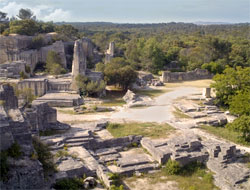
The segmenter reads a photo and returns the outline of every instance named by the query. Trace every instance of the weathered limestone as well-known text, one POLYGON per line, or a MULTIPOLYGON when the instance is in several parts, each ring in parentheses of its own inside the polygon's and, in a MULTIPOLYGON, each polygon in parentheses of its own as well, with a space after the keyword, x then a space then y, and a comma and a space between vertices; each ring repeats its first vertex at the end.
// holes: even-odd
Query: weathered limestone
POLYGON ((151 104, 152 99, 150 97, 146 96, 140 96, 136 94, 130 90, 128 90, 126 94, 123 96, 123 100, 126 102, 128 107, 144 106, 147 106, 151 104))
POLYGON ((113 57, 114 57, 115 49, 115 43, 114 42, 110 42, 109 47, 105 53, 105 64, 110 62, 113 57))
MULTIPOLYGON (((33 36, 14 35, 4 36, 0 35, 0 64, 2 64, 8 61, 10 62, 17 61, 24 61, 31 69, 31 73, 33 73, 37 63, 40 62, 46 62, 46 59, 49 51, 55 51, 60 56, 61 60, 61 64, 65 69, 66 67, 66 57, 64 49, 64 43, 61 41, 57 41, 51 45, 46 45, 38 50, 34 49, 30 49, 30 47, 32 43, 33 36)), ((48 34, 44 35, 44 40, 46 44, 48 44, 52 42, 52 36, 55 34, 48 34)))
POLYGON ((57 92, 51 92, 47 93, 43 96, 36 99, 35 102, 37 102, 44 103, 44 102, 48 103, 49 106, 54 107, 69 107, 78 106, 83 104, 83 100, 80 95, 75 93, 57 92))
POLYGON ((48 52, 50 51, 54 51, 59 55, 61 62, 62 67, 66 68, 66 59, 64 47, 64 43, 61 41, 57 41, 51 45, 47 46, 41 48, 38 53, 39 57, 39 61, 45 63, 47 58, 48 52))
POLYGON ((33 189, 44 188, 44 178, 43 169, 41 163, 37 160, 31 160, 31 155, 34 151, 32 140, 31 133, 29 129, 29 124, 22 112, 18 109, 17 98, 15 97, 13 87, 7 84, 2 84, 4 85, 0 85, 0 101, 2 102, 0 106, 0 140, 1 138, 0 151, 5 150, 11 146, 15 142, 19 145, 23 154, 19 159, 8 158, 8 162, 10 165, 8 173, 8 180, 0 183, 1 189, 33 189))
POLYGON ((163 71, 161 79, 163 83, 169 82, 186 81, 191 80, 208 79, 212 78, 212 74, 210 74, 207 70, 199 69, 195 69, 194 71, 184 72, 177 72, 163 71))
POLYGON ((154 141, 147 138, 143 138, 141 142, 142 146, 151 154, 153 158, 161 164, 162 164, 166 163, 168 159, 176 160, 177 161, 182 165, 188 165, 186 164, 196 161, 200 161, 198 162, 205 163, 207 160, 209 155, 208 154, 203 148, 203 146, 200 141, 196 136, 182 136, 166 141, 158 141, 157 143, 157 140, 154 141))
POLYGON ((26 62, 22 61, 16 61, 12 62, 7 62, 3 64, 0 64, 0 79, 1 77, 6 78, 20 78, 20 74, 22 71, 25 75, 30 76, 28 75, 30 74, 25 72, 25 68, 26 62))
POLYGON ((207 98, 211 98, 211 88, 204 88, 203 91, 203 97, 207 98))

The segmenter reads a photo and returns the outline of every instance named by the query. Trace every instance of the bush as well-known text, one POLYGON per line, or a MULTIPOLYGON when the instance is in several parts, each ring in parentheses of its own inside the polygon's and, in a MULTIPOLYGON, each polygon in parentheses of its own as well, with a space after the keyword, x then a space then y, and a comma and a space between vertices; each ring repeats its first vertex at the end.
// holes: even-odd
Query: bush
POLYGON ((64 179, 57 181, 53 187, 54 189, 59 190, 75 190, 84 189, 84 186, 83 179, 77 178, 71 178, 69 179, 64 179))
POLYGON ((7 176, 9 169, 9 167, 7 159, 8 156, 6 151, 2 151, 0 154, 0 181, 4 181, 7 180, 7 176))
POLYGON ((61 63, 61 59, 59 55, 54 51, 49 51, 46 59, 46 67, 45 65, 46 70, 49 74, 56 75, 58 75, 66 72, 66 70, 62 67, 61 63))
POLYGON ((44 37, 41 35, 37 35, 39 36, 35 36, 32 40, 32 42, 30 46, 31 49, 39 49, 45 45, 44 37))
POLYGON ((18 145, 15 141, 15 143, 13 143, 11 147, 7 150, 7 155, 14 158, 20 158, 22 155, 21 149, 19 145, 19 143, 18 145))
POLYGON ((240 138, 241 138, 246 141, 249 142, 250 142, 250 116, 244 115, 241 116, 233 121, 233 122, 226 125, 226 127, 232 130, 240 132, 241 134, 240 138))
POLYGON ((56 168, 53 159, 53 155, 50 153, 49 148, 48 146, 42 143, 37 137, 33 138, 33 145, 36 152, 37 152, 38 160, 42 163, 45 175, 46 175, 50 172, 52 172, 56 171, 56 168))
POLYGON ((21 157, 22 155, 21 149, 19 145, 15 142, 16 143, 13 143, 11 147, 8 149, 4 151, 1 151, 0 156, 0 181, 3 180, 3 181, 7 180, 7 175, 10 168, 9 164, 8 163, 8 157, 16 158, 16 159, 21 157))
POLYGON ((99 94, 105 90, 106 86, 105 82, 103 80, 99 81, 91 81, 85 76, 79 74, 75 79, 76 81, 77 88, 78 88, 81 95, 94 96, 98 96, 99 94))
POLYGON ((233 96, 229 104, 229 109, 231 113, 239 115, 250 115, 250 90, 248 90, 244 92, 239 92, 237 95, 233 96))
POLYGON ((26 65, 25 66, 25 72, 27 73, 31 73, 31 70, 30 66, 26 65))
POLYGON ((27 79, 28 77, 22 70, 19 74, 21 79, 27 79))
POLYGON ((181 168, 180 164, 176 161, 172 161, 170 158, 166 164, 165 172, 170 175, 176 175, 180 173, 181 172, 181 168))
POLYGON ((26 19, 24 20, 15 20, 11 21, 9 25, 9 29, 10 33, 14 33, 16 34, 32 36, 39 32, 39 24, 34 20, 30 19, 26 19))

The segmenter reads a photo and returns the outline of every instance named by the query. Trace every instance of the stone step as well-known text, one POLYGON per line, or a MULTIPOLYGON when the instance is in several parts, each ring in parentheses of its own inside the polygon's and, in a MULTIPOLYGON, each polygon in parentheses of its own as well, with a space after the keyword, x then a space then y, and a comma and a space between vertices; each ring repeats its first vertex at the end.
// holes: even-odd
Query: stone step
POLYGON ((88 142, 94 138, 77 138, 75 139, 68 139, 64 141, 66 145, 67 144, 71 144, 84 143, 88 142))
POLYGON ((137 165, 139 166, 134 166, 123 168, 122 167, 119 173, 123 175, 130 176, 134 175, 135 172, 143 172, 143 173, 153 170, 157 169, 159 166, 159 164, 151 163, 147 163, 149 164, 137 165))
POLYGON ((113 162, 119 160, 117 159, 121 157, 120 154, 115 153, 117 154, 105 155, 100 157, 99 161, 103 163, 113 162))
POLYGON ((121 167, 122 168, 134 166, 137 166, 147 164, 152 162, 152 160, 147 156, 143 155, 139 156, 139 155, 137 156, 133 156, 132 158, 132 156, 128 158, 120 158, 117 162, 117 166, 121 167))
POLYGON ((103 148, 105 149, 100 149, 96 150, 95 154, 98 156, 102 156, 114 154, 117 154, 117 150, 113 148, 103 148))

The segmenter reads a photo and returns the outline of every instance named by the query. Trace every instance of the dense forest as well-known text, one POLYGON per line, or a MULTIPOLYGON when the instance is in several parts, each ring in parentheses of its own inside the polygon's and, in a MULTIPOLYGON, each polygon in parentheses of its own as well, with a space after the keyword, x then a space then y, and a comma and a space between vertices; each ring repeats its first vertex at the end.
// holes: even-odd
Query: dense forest
MULTIPOLYGON (((92 40, 102 52, 107 48, 107 44, 111 41, 114 41, 116 45, 116 56, 123 57, 125 62, 129 62, 135 70, 147 70, 156 74, 160 71, 168 68, 169 64, 174 61, 177 62, 178 67, 172 71, 179 71, 192 70, 196 68, 205 68, 214 73, 220 73, 224 70, 226 65, 233 67, 240 66, 245 67, 250 65, 250 26, 248 23, 244 24, 222 25, 197 25, 189 23, 136 24, 125 24, 101 23, 68 23, 77 28, 81 36, 85 36, 91 38, 92 40)), ((60 25, 64 23, 57 23, 60 25)))

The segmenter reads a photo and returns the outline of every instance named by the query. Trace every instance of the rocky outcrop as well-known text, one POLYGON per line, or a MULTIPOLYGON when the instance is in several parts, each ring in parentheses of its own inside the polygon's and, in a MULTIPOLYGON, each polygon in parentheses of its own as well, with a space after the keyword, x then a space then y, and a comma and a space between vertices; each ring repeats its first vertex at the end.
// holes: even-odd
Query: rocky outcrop
POLYGON ((61 60, 61 64, 65 69, 66 67, 66 57, 64 47, 64 43, 61 41, 56 41, 56 42, 52 44, 52 38, 53 34, 48 34, 44 35, 45 46, 39 49, 30 49, 32 44, 32 40, 35 36, 12 35, 8 36, 0 36, 0 64, 3 64, 7 62, 19 61, 23 61, 31 68, 31 72, 33 72, 38 62, 46 62, 46 59, 49 51, 55 51, 60 56, 61 60))
POLYGON ((31 126, 31 130, 34 132, 44 131, 49 130, 66 130, 70 128, 70 126, 66 124, 63 124, 57 121, 57 110, 48 106, 48 103, 38 102, 34 101, 31 106, 31 108, 26 108, 25 110, 25 114, 31 126))
POLYGON ((114 57, 115 51, 115 43, 114 42, 110 42, 109 45, 109 47, 105 53, 105 64, 110 62, 113 57, 114 57))
POLYGON ((16 61, 12 62, 7 62, 3 64, 0 64, 0 79, 1 77, 6 78, 20 78, 20 74, 22 73, 26 75, 28 78, 29 74, 30 73, 26 73, 25 68, 26 62, 22 61, 16 61))
POLYGON ((213 78, 212 77, 212 73, 211 75, 207 70, 201 69, 195 69, 194 71, 184 72, 176 72, 164 71, 162 74, 162 79, 161 77, 162 82, 166 83, 167 82, 187 81, 192 80, 209 79, 213 78))
POLYGON ((0 181, 1 189, 40 189, 44 187, 44 180, 43 169, 41 163, 37 160, 30 160, 31 155, 34 151, 32 143, 31 133, 29 128, 29 124, 28 122, 22 113, 18 108, 17 102, 17 98, 15 97, 13 88, 9 84, 0 85, 0 101, 2 102, 0 106, 0 136, 1 142, 0 147, 1 151, 8 149, 15 141, 19 145, 23 154, 19 159, 16 159, 8 157, 9 168, 7 181, 0 181))
POLYGON ((151 105, 151 103, 152 99, 150 97, 146 96, 140 96, 136 94, 130 90, 129 89, 125 95, 124 94, 123 100, 127 103, 127 107, 134 107, 147 106, 151 105))

